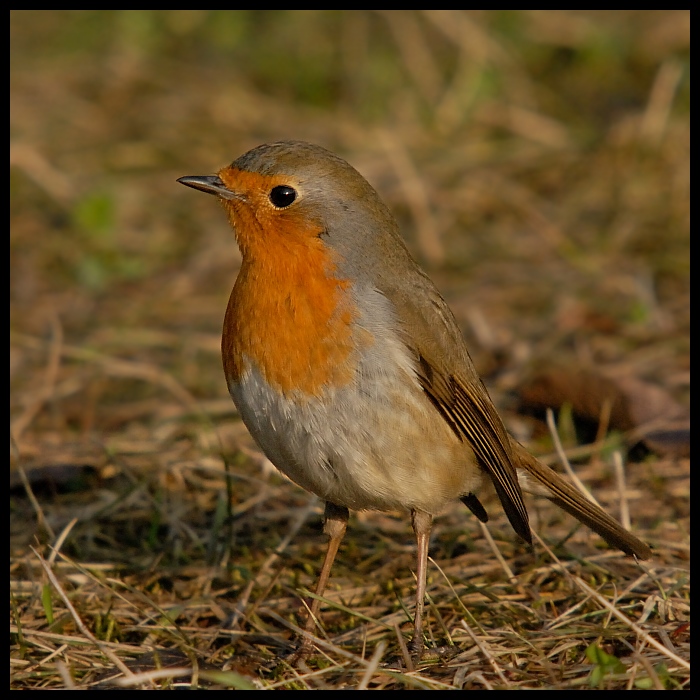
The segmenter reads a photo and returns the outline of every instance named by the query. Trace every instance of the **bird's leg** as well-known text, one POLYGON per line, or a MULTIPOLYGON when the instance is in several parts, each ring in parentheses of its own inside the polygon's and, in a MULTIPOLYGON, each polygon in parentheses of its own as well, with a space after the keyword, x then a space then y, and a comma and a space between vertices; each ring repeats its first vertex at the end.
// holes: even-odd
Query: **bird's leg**
POLYGON ((429 539, 432 523, 432 515, 420 510, 412 510, 412 523, 417 542, 417 568, 416 601, 414 623, 414 633, 411 645, 411 649, 415 660, 420 660, 423 649, 423 614, 426 585, 428 549, 429 545, 429 539))
MULTIPOLYGON (((329 537, 328 547, 319 576, 315 592, 317 596, 323 596, 325 591, 335 557, 345 533, 349 515, 348 508, 327 502, 324 517, 324 531, 329 537)), ((318 598, 313 598, 310 602, 310 611, 305 626, 305 631, 311 634, 314 633, 321 602, 318 598)), ((311 651, 312 643, 309 637, 305 635, 299 650, 296 654, 297 658, 303 658, 311 651)))

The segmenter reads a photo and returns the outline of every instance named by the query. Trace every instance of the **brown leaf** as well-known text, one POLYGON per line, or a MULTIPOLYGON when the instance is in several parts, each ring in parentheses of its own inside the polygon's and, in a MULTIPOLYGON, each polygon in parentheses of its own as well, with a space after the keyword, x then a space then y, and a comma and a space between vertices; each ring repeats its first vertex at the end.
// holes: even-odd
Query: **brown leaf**
POLYGON ((606 373, 569 367, 557 367, 538 373, 519 390, 520 408, 524 413, 541 414, 548 408, 559 409, 565 404, 569 404, 575 417, 596 426, 609 407, 608 428, 628 433, 632 444, 641 441, 650 449, 660 454, 689 455, 689 419, 686 410, 662 387, 643 380, 627 376, 613 376, 606 373))

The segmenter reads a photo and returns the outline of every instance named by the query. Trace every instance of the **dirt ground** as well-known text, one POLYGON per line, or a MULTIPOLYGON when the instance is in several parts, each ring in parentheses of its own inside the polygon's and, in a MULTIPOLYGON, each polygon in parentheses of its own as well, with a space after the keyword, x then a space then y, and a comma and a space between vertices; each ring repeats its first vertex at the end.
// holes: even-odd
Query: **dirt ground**
POLYGON ((685 11, 51 11, 11 11, 10 328, 10 654, 11 688, 463 689, 528 688, 684 689, 689 687, 689 13, 685 11), (312 587, 323 556, 322 503, 281 476, 251 440, 227 394, 219 351, 221 321, 241 259, 223 212, 214 200, 177 185, 178 176, 211 174, 258 143, 291 138, 316 142, 344 156, 370 181, 395 213, 408 246, 442 291, 458 319, 477 366, 510 431, 555 469, 563 469, 544 415, 551 407, 564 450, 578 478, 603 506, 654 548, 647 563, 623 556, 548 502, 527 500, 537 540, 533 553, 517 539, 497 502, 488 503, 488 530, 458 502, 436 521, 430 549, 426 658, 414 669, 404 650, 412 628, 415 545, 407 513, 353 513, 322 610, 322 642, 305 664, 290 664, 305 591, 312 587))

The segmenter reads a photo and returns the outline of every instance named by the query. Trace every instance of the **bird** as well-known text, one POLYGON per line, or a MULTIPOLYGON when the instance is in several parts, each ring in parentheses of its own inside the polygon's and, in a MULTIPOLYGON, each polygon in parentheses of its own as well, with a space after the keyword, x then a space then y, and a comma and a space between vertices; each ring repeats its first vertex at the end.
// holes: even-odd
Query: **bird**
POLYGON ((253 148, 213 175, 180 177, 181 184, 216 196, 224 207, 243 259, 224 316, 221 345, 223 366, 229 392, 247 429, 269 460, 290 479, 325 502, 324 530, 329 540, 301 640, 299 655, 309 655, 330 570, 345 533, 350 510, 409 511, 417 545, 415 606, 411 652, 419 660, 424 650, 423 617, 429 540, 433 519, 450 503, 460 499, 482 523, 489 519, 479 495, 494 489, 515 533, 531 547, 533 539, 522 491, 546 497, 600 535, 608 544, 642 560, 651 557, 651 549, 510 436, 476 369, 454 315, 432 281, 411 256, 401 236, 396 219, 368 181, 345 160, 323 147, 302 141, 278 141, 253 148))

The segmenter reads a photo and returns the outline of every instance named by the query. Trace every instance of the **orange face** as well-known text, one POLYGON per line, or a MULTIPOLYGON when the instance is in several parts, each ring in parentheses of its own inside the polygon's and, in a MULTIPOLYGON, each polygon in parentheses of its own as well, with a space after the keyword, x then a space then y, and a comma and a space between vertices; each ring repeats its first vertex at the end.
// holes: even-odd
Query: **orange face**
POLYGON ((240 195, 240 199, 222 200, 227 211, 232 225, 236 232, 238 243, 244 257, 249 256, 290 253, 305 254, 307 246, 319 245, 318 236, 323 233, 323 225, 310 217, 303 200, 303 189, 293 176, 281 175, 268 176, 244 171, 231 167, 226 167, 217 174, 228 190, 240 195), (271 202, 270 193, 277 186, 289 186, 297 192, 297 200, 287 207, 277 207, 271 202))

